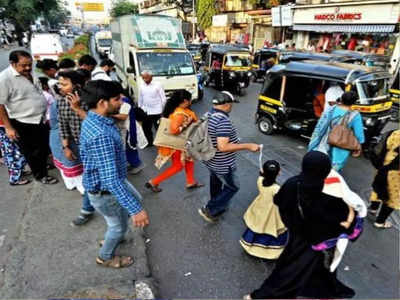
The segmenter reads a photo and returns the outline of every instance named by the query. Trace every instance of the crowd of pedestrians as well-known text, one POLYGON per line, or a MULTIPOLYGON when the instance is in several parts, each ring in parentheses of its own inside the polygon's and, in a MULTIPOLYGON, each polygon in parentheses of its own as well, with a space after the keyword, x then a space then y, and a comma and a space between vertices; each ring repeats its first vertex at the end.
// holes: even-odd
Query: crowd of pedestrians
MULTIPOLYGON (((75 62, 67 59, 58 63, 47 59, 37 64, 46 76, 36 82, 32 75, 32 59, 29 53, 19 50, 10 52, 10 66, 0 74, 0 145, 4 163, 8 169, 10 186, 30 184, 29 173, 41 184, 55 184, 59 181, 48 174, 49 162, 55 165, 67 190, 77 189, 82 195, 82 205, 79 216, 71 222, 73 226, 81 226, 90 221, 96 211, 104 217, 108 227, 95 262, 100 265, 115 268, 127 267, 133 263, 133 257, 116 255, 116 247, 123 241, 130 220, 134 226, 144 227, 149 224, 149 217, 142 205, 142 196, 127 179, 127 173, 138 174, 145 166, 139 156, 139 149, 156 145, 160 121, 168 121, 169 134, 179 136, 200 119, 191 108, 191 94, 183 90, 175 91, 167 101, 163 86, 153 81, 150 71, 141 73, 144 83, 139 92, 137 106, 123 91, 121 85, 109 76, 115 65, 110 59, 103 60, 98 67, 95 59, 88 55, 82 56, 76 69, 75 62)), ((337 279, 336 270, 349 242, 357 240, 363 230, 363 219, 367 213, 367 208, 362 199, 349 188, 340 173, 350 155, 359 156, 359 150, 343 149, 328 142, 334 127, 345 122, 360 145, 365 141, 360 113, 350 110, 356 99, 354 92, 341 93, 339 101, 323 111, 309 145, 309 152, 303 157, 301 173, 287 180, 281 187, 276 183, 281 167, 278 161, 267 160, 263 165, 257 183, 259 194, 243 215, 247 227, 239 243, 249 255, 266 259, 277 259, 276 267, 260 288, 245 296, 245 299, 288 298, 304 297, 315 298, 342 298, 353 297, 355 292, 337 279)), ((220 221, 220 216, 227 211, 233 198, 240 188, 236 156, 239 151, 257 152, 263 149, 257 144, 240 142, 239 135, 230 114, 236 100, 230 92, 223 91, 212 98, 212 109, 206 115, 208 136, 215 153, 212 158, 202 162, 209 171, 210 200, 197 211, 205 221, 212 223, 220 221)), ((385 141, 381 164, 374 181, 369 212, 376 216, 375 228, 391 228, 387 218, 393 210, 400 208, 400 178, 399 163, 400 129, 391 133, 385 141)), ((187 189, 202 188, 204 184, 195 179, 194 160, 186 151, 172 146, 159 146, 155 166, 160 169, 170 160, 171 165, 154 178, 142 183, 155 194, 161 192, 160 184, 185 169, 187 189)))

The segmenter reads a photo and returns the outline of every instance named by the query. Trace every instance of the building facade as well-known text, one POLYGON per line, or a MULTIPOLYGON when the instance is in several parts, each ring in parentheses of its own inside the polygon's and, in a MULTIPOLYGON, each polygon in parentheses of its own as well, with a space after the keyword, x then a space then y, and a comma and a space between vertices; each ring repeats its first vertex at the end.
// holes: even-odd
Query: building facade
POLYGON ((253 45, 254 50, 260 48, 264 45, 265 40, 274 41, 277 35, 277 31, 272 27, 271 10, 260 7, 247 1, 237 0, 226 0, 224 1, 218 1, 220 13, 213 17, 213 22, 212 26, 206 30, 206 34, 210 42, 236 43, 253 45))
POLYGON ((319 51, 329 51, 333 49, 342 49, 363 51, 381 54, 392 55, 394 49, 399 35, 398 25, 400 14, 400 5, 398 0, 365 0, 361 1, 319 0, 297 0, 294 10, 293 23, 293 30, 294 34, 293 39, 298 49, 314 48, 319 51))

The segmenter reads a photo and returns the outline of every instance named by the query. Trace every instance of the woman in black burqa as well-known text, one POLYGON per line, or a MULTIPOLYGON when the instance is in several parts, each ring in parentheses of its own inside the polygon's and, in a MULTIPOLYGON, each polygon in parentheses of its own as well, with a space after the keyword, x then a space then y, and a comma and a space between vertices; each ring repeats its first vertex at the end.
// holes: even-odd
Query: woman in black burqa
POLYGON ((345 228, 339 223, 348 221, 349 208, 342 199, 322 193, 324 182, 331 169, 331 163, 328 156, 320 152, 312 151, 303 156, 302 171, 300 175, 288 179, 274 198, 274 203, 278 206, 282 220, 289 232, 289 240, 272 273, 265 281, 260 288, 247 295, 244 299, 289 298, 303 297, 312 298, 350 298, 356 295, 354 291, 339 281, 336 277, 336 272, 329 272, 329 266, 332 260, 334 249, 323 251, 314 251, 311 246, 339 235, 344 232, 351 232, 355 224, 355 219, 351 220, 350 225, 345 228))

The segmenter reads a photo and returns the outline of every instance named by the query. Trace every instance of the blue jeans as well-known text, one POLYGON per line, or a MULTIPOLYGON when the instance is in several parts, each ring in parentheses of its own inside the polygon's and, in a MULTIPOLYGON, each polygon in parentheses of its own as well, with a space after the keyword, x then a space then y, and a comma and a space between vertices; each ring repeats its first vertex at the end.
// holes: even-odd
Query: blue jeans
MULTIPOLYGON (((104 237, 105 241, 99 252, 99 258, 103 260, 113 259, 115 250, 120 242, 123 238, 128 229, 128 225, 129 215, 127 210, 121 206, 114 196, 110 194, 107 195, 93 194, 88 193, 89 199, 92 204, 96 209, 104 218, 107 224, 107 230, 104 237)), ((141 201, 141 194, 127 181, 124 182, 132 195, 137 201, 141 201)))
POLYGON ((232 198, 239 190, 240 186, 238 178, 236 174, 236 170, 230 170, 229 173, 222 175, 217 174, 210 170, 210 190, 211 198, 207 204, 206 207, 212 216, 217 216, 223 213, 227 208, 232 198))
POLYGON ((85 191, 82 197, 82 203, 81 214, 88 215, 93 214, 95 210, 96 209, 92 206, 87 192, 85 191))

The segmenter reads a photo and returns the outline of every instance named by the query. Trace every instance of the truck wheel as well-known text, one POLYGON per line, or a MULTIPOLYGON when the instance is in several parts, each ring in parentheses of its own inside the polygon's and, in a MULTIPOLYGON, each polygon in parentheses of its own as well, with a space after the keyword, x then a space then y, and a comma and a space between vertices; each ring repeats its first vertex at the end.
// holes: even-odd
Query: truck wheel
POLYGON ((272 121, 269 118, 263 117, 259 119, 258 123, 258 127, 259 129, 263 134, 270 135, 272 134, 274 130, 272 121))

